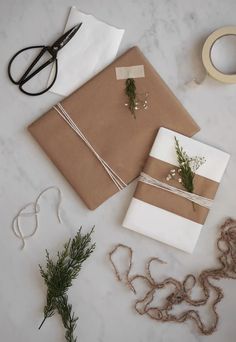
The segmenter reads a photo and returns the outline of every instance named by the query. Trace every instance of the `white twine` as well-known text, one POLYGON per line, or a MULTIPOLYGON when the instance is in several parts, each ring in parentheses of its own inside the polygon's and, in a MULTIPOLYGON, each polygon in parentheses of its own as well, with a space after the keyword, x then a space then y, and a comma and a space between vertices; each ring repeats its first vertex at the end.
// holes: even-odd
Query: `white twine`
POLYGON ((167 191, 180 196, 203 207, 210 209, 211 205, 212 207, 213 200, 206 198, 196 194, 185 191, 186 190, 179 189, 168 184, 162 182, 142 172, 139 178, 139 181, 167 191))
POLYGON ((29 203, 19 210, 19 211, 13 220, 12 225, 13 232, 17 238, 19 238, 22 242, 21 250, 22 249, 24 249, 26 243, 25 240, 33 236, 37 231, 39 226, 39 222, 38 215, 40 211, 39 201, 42 195, 46 192, 53 189, 57 191, 58 193, 57 213, 57 217, 60 224, 62 221, 60 214, 60 208, 62 199, 62 195, 60 190, 57 186, 52 186, 45 189, 40 193, 36 199, 36 201, 34 202, 29 203), (31 217, 34 216, 35 220, 35 224, 33 230, 30 234, 26 235, 23 234, 22 228, 20 223, 20 219, 23 217, 31 217), (31 207, 32 207, 32 211, 26 211, 26 210, 31 207))
POLYGON ((118 176, 118 175, 106 162, 103 158, 99 156, 99 155, 94 148, 87 139, 69 115, 60 103, 57 104, 57 105, 53 107, 64 120, 74 131, 84 142, 87 146, 92 152, 99 161, 111 179, 119 190, 121 190, 128 185, 118 176))

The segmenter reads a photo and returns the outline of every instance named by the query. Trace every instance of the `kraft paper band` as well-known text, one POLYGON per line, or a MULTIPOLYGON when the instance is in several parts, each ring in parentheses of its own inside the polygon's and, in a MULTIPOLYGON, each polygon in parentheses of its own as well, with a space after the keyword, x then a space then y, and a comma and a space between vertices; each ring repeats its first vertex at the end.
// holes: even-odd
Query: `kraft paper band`
MULTIPOLYGON (((185 218, 200 224, 204 224, 209 211, 210 210, 195 203, 195 211, 193 208, 191 201, 162 189, 151 186, 142 182, 139 182, 135 192, 134 197, 142 201, 178 215, 185 218)), ((177 167, 173 165, 149 156, 144 169, 144 172, 152 177, 166 183, 166 177, 171 169, 175 168, 177 167)), ((194 181, 194 193, 210 199, 214 199, 219 183, 198 175, 196 175, 194 181)), ((182 188, 182 185, 177 182, 170 181, 170 184, 173 185, 177 188, 182 188)))
POLYGON ((130 78, 145 78, 144 65, 135 65, 137 66, 121 67, 117 67, 115 68, 116 74, 116 79, 119 80, 130 78))
POLYGON ((225 74, 218 70, 213 63, 211 56, 211 51, 214 44, 217 40, 225 36, 230 35, 236 35, 236 26, 229 26, 227 27, 223 27, 213 32, 207 39, 204 44, 202 52, 202 60, 205 68, 209 75, 215 79, 221 82, 226 83, 236 83, 236 74, 225 74))

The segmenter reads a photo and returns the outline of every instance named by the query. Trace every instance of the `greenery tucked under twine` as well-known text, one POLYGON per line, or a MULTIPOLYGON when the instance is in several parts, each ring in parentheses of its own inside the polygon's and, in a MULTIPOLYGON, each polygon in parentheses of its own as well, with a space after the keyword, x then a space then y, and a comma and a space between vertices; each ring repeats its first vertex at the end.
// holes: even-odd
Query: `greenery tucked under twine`
MULTIPOLYGON (((176 174, 178 174, 178 182, 182 184, 183 186, 188 192, 193 193, 194 191, 194 179, 196 171, 199 167, 205 163, 206 159, 203 157, 196 156, 192 157, 189 157, 187 153, 184 151, 182 145, 181 147, 178 140, 175 136, 175 149, 179 166, 178 170, 172 169, 166 178, 167 182, 168 181, 172 179, 176 179, 176 174)), ((195 209, 194 204, 192 201, 193 207, 193 209, 195 209)))
POLYGON ((47 318, 52 317, 55 313, 57 311, 61 317, 65 330, 66 328, 65 337, 66 341, 71 342, 76 342, 78 338, 74 337, 74 333, 76 326, 77 318, 72 310, 72 305, 68 303, 68 297, 67 292, 72 285, 72 281, 77 277, 81 269, 82 263, 88 258, 95 248, 95 244, 91 244, 91 234, 93 230, 83 236, 80 229, 74 238, 66 243, 62 251, 57 253, 57 261, 55 262, 51 259, 48 251, 46 249, 46 257, 47 263, 44 270, 39 264, 41 274, 47 287, 47 301, 44 310, 44 318, 39 328, 41 328, 47 318))

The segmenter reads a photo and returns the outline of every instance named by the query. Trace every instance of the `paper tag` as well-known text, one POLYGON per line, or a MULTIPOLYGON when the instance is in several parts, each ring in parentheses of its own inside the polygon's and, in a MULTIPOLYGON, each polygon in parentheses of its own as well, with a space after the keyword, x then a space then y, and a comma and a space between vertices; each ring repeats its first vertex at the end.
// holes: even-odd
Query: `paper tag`
POLYGON ((130 78, 141 78, 145 77, 144 69, 144 65, 135 65, 137 66, 121 67, 117 67, 115 68, 116 72, 116 79, 118 80, 130 78))

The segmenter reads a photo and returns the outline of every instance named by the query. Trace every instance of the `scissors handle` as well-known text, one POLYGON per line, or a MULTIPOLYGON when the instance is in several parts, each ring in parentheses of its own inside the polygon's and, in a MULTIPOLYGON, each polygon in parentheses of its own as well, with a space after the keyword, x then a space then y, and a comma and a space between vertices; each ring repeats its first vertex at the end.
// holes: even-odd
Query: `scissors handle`
POLYGON ((8 74, 10 79, 14 84, 19 85, 20 90, 24 93, 28 95, 39 95, 44 93, 50 89, 53 85, 55 82, 57 76, 57 72, 58 66, 56 57, 58 52, 49 47, 42 45, 38 45, 40 46, 32 46, 22 49, 15 54, 11 59, 9 62, 8 67, 8 74), (38 93, 30 93, 23 89, 23 85, 27 82, 42 70, 48 66, 48 65, 52 63, 55 62, 55 72, 54 77, 51 84, 45 89, 42 91, 38 93), (11 70, 12 64, 16 57, 22 53, 27 50, 34 49, 36 48, 41 48, 41 50, 34 60, 32 62, 24 73, 22 77, 17 81, 12 77, 11 70), (45 52, 49 52, 50 53, 52 57, 47 60, 49 61, 47 61, 37 68, 32 72, 31 71, 38 62, 41 59, 45 52))

